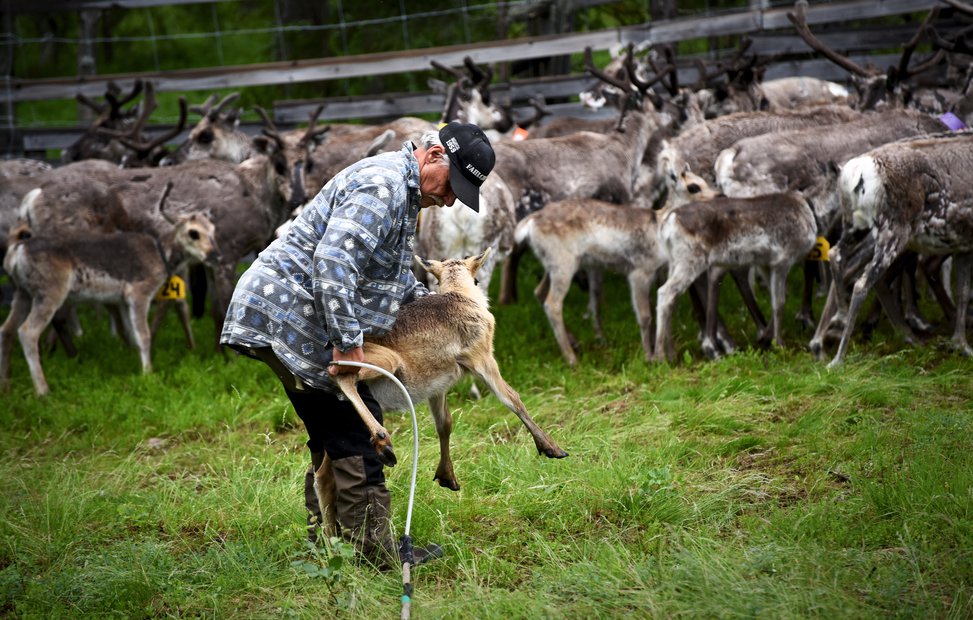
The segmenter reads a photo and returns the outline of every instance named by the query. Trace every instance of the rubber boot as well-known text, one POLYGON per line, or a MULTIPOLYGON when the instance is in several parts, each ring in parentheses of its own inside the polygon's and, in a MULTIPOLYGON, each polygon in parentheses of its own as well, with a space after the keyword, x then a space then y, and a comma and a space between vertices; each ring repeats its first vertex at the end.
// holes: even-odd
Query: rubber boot
MULTIPOLYGON (((390 494, 384 483, 368 483, 361 455, 331 461, 335 484, 335 507, 337 519, 343 538, 354 545, 361 557, 373 563, 382 571, 400 566, 398 546, 393 542, 390 518, 390 494)), ((414 548, 414 564, 418 565, 442 555, 442 549, 437 545, 414 548)))
POLYGON ((314 487, 315 473, 321 466, 325 458, 325 452, 311 452, 311 465, 305 475, 305 487, 304 491, 305 501, 305 506, 307 513, 307 522, 308 540, 312 543, 316 543, 318 539, 318 533, 322 526, 323 522, 323 517, 321 509, 314 487))

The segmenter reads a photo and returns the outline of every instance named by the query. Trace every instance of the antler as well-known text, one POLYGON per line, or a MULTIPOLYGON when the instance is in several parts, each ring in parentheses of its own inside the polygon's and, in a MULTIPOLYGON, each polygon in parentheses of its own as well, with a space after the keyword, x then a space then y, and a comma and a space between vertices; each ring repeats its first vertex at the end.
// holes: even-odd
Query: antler
POLYGON ((521 122, 519 120, 516 124, 522 128, 527 129, 539 121, 543 117, 551 114, 550 110, 546 107, 546 102, 542 94, 539 94, 528 99, 528 101, 534 109, 534 114, 530 117, 521 122))
POLYGON ((316 137, 330 130, 330 125, 324 125, 320 127, 315 127, 318 118, 324 108, 323 103, 314 109, 310 114, 310 120, 307 128, 299 143, 302 145, 308 144, 315 140, 316 137))
POLYGON ((131 101, 140 94, 143 88, 143 83, 141 79, 136 79, 133 84, 132 90, 126 95, 119 100, 118 96, 120 89, 117 84, 112 81, 109 82, 108 89, 105 95, 106 100, 110 106, 111 110, 111 118, 116 119, 123 117, 121 107, 131 101))
POLYGON ((137 132, 133 132, 134 139, 127 137, 118 137, 119 141, 127 147, 135 151, 140 159, 146 159, 155 149, 178 135, 185 127, 187 119, 187 103, 185 97, 180 97, 179 102, 180 115, 176 126, 154 138, 148 141, 139 140, 137 136, 141 133, 141 129, 137 132))
MULTIPOLYGON (((97 128, 97 133, 101 135, 119 139, 120 141, 124 140, 139 141, 141 138, 142 131, 152 112, 157 108, 157 104, 154 93, 154 86, 150 81, 145 89, 146 93, 145 98, 142 103, 139 116, 131 127, 125 130, 112 129, 101 127, 97 128)), ((141 91, 141 84, 139 88, 141 91)))
POLYGON ((493 70, 488 66, 485 71, 479 68, 470 56, 464 57, 464 64, 475 87, 481 94, 483 103, 489 105, 490 101, 489 85, 493 77, 493 70))
POLYGON ((156 207, 156 211, 168 222, 173 225, 177 225, 177 221, 164 211, 165 203, 174 185, 175 184, 171 181, 167 181, 166 185, 156 207))
POLYGON ((787 12, 787 17, 795 27, 799 35, 810 47, 844 69, 861 77, 870 77, 878 73, 867 70, 848 58, 839 54, 834 50, 825 45, 811 33, 806 20, 807 0, 798 0, 795 4, 796 12, 787 12))
POLYGON ((240 92, 235 92, 229 94, 214 107, 208 111, 206 115, 211 121, 215 121, 224 108, 235 100, 240 96, 240 92))
POLYGON ((208 113, 211 107, 218 97, 217 93, 213 93, 201 104, 190 106, 189 110, 202 116, 207 116, 208 113))
POLYGON ((282 152, 285 148, 285 144, 274 123, 266 111, 261 106, 255 105, 254 108, 261 117, 265 125, 265 127, 261 130, 264 135, 274 140, 278 147, 282 152))
POLYGON ((466 76, 462 72, 458 70, 443 64, 434 59, 429 62, 433 67, 441 71, 443 71, 451 75, 458 80, 460 80, 466 76))
POLYGON ((931 24, 925 28, 932 43, 940 52, 950 52, 968 55, 973 55, 973 49, 970 45, 966 43, 966 36, 973 30, 973 26, 969 26, 961 30, 954 35, 953 40, 949 40, 942 37, 931 24))
POLYGON ((908 65, 915 50, 925 32, 932 27, 932 21, 939 15, 939 8, 937 7, 930 11, 920 25, 913 37, 903 46, 903 50, 897 68, 894 73, 896 79, 900 81, 914 76, 939 63, 945 55, 945 51, 940 49, 932 57, 910 69, 908 65))
POLYGON ((631 93, 631 84, 617 79, 611 76, 599 69, 594 65, 592 53, 592 48, 589 46, 584 49, 584 59, 585 69, 593 76, 621 90, 625 93, 631 93))
POLYGON ((973 6, 960 1, 961 0, 940 0, 950 6, 964 13, 969 15, 973 15, 973 6))

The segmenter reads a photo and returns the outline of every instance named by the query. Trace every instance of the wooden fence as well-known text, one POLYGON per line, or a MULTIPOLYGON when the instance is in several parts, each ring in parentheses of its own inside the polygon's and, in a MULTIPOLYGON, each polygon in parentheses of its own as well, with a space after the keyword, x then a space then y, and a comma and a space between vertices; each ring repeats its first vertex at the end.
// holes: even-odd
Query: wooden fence
MULTIPOLYGON (((340 79, 364 76, 430 70, 432 60, 458 67, 468 55, 481 65, 577 53, 589 46, 598 51, 634 43, 677 43, 685 40, 728 35, 748 35, 755 41, 751 51, 778 59, 767 70, 765 80, 797 74, 844 81, 848 75, 828 61, 810 59, 807 46, 794 32, 786 16, 791 7, 736 11, 717 15, 662 21, 613 29, 458 46, 451 46, 377 54, 213 68, 47 79, 17 79, 0 86, 0 104, 34 100, 71 98, 80 93, 94 98, 103 94, 110 80, 127 89, 137 79, 153 81, 157 91, 204 91, 262 85, 340 79)), ((444 96, 432 92, 387 94, 380 96, 275 102, 274 118, 282 127, 307 121, 309 111, 324 103, 323 121, 388 118, 438 112, 443 108, 444 96)), ((809 6, 807 19, 810 25, 845 23, 921 11, 944 5, 936 0, 849 0, 809 6)), ((859 62, 886 66, 897 59, 893 55, 871 56, 872 49, 897 49, 915 33, 911 26, 891 27, 882 26, 824 33, 819 38, 859 62)), ((490 90, 513 103, 516 109, 537 93, 552 101, 574 96, 594 81, 582 74, 494 84, 490 90)), ((75 139, 82 128, 49 130, 26 130, 0 140, 4 152, 61 148, 75 139)), ((697 75, 691 59, 681 59, 680 82, 693 83, 697 75)), ((581 114, 577 104, 550 105, 555 114, 581 114)), ((944 22, 936 27, 947 31, 956 25, 944 22)))

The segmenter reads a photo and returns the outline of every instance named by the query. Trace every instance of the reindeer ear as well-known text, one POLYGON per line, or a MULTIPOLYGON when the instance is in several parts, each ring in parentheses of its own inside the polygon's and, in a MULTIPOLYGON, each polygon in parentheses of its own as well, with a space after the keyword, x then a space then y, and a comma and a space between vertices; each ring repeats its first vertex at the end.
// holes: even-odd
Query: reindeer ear
POLYGON ((414 256, 415 260, 428 272, 434 276, 439 280, 442 272, 442 263, 439 261, 431 260, 427 260, 419 256, 414 256))
POLYGON ((470 269, 471 274, 476 274, 476 273, 493 250, 493 246, 488 246, 481 254, 467 259, 467 264, 470 269))

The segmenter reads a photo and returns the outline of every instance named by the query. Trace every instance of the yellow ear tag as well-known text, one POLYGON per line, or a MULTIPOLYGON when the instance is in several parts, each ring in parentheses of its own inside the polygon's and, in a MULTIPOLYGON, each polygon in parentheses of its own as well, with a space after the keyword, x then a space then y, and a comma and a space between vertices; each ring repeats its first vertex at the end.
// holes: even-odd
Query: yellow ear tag
POLYGON ((523 128, 518 126, 515 130, 512 137, 513 141, 522 141, 528 138, 528 131, 523 128))
POLYGON ((156 300, 181 300, 186 298, 186 285, 184 280, 178 275, 172 275, 159 291, 156 296, 156 300))
POLYGON ((810 252, 807 257, 807 260, 822 261, 827 261, 829 260, 828 256, 830 248, 828 241, 823 237, 817 237, 815 246, 810 252))

